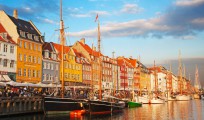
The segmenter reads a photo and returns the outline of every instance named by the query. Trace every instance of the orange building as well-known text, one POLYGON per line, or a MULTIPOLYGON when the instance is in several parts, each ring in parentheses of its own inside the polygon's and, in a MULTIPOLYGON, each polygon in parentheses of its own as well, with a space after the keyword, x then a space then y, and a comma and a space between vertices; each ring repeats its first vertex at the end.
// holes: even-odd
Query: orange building
POLYGON ((17 49, 17 68, 16 73, 17 73, 16 77, 16 81, 19 82, 28 82, 37 83, 41 81, 42 65, 42 45, 44 41, 43 37, 40 32, 37 28, 33 23, 32 21, 26 21, 18 18, 18 14, 16 9, 14 12, 13 16, 7 15, 4 11, 0 11, 0 20, 2 24, 14 41, 18 44, 17 49))

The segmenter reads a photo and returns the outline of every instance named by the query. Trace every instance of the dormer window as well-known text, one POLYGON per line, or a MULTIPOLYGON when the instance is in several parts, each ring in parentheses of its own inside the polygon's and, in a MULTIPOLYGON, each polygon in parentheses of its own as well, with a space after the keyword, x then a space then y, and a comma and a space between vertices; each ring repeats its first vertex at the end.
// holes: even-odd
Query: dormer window
POLYGON ((1 35, 3 39, 7 40, 7 33, 0 33, 0 35, 1 35))
POLYGON ((52 53, 52 59, 55 60, 56 60, 56 53, 52 53))
POLYGON ((34 40, 37 41, 39 41, 39 36, 34 36, 34 40))
POLYGON ((47 50, 45 50, 45 58, 49 58, 49 51, 47 50))
POLYGON ((25 37, 25 32, 21 31, 20 30, 20 35, 21 37, 25 37))
POLYGON ((32 39, 32 34, 27 34, 28 39, 32 39))

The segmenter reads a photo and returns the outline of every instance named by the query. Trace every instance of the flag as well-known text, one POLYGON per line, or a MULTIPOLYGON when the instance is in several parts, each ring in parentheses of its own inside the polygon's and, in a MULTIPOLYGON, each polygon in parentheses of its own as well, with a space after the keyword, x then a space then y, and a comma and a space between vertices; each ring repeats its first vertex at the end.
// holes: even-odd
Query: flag
POLYGON ((95 20, 95 23, 98 19, 98 15, 97 13, 95 20))

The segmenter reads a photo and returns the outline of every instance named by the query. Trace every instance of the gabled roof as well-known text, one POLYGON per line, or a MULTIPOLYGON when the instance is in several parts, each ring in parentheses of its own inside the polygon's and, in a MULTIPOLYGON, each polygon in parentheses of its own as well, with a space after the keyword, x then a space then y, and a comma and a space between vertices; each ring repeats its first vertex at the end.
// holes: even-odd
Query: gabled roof
POLYGON ((84 44, 79 41, 78 41, 83 48, 91 55, 96 56, 94 57, 98 57, 100 56, 98 55, 103 56, 100 52, 100 55, 99 52, 92 49, 86 44, 84 44))
POLYGON ((136 67, 137 61, 136 59, 128 58, 130 59, 127 58, 123 58, 130 63, 133 67, 136 67))
POLYGON ((77 50, 73 48, 73 50, 76 56, 79 57, 84 57, 85 59, 85 57, 82 53, 77 51, 77 50))
POLYGON ((7 39, 4 38, 0 35, 0 42, 1 41, 13 44, 16 44, 12 39, 4 28, 0 22, 0 34, 2 33, 2 34, 5 33, 7 34, 7 39))
POLYGON ((117 59, 119 67, 120 66, 124 66, 124 65, 128 67, 129 68, 135 68, 130 64, 132 63, 130 63, 123 57, 118 57, 117 59))
POLYGON ((36 29, 37 28, 33 28, 35 27, 29 22, 18 18, 18 19, 15 18, 9 15, 8 14, 9 17, 12 21, 17 27, 18 30, 20 30, 33 34, 40 36, 40 35, 36 29))
MULTIPOLYGON (((62 48, 61 50, 62 46, 62 45, 55 43, 51 42, 51 43, 58 54, 60 59, 62 58, 61 54, 62 52, 62 48)), ((64 54, 68 53, 70 49, 70 47, 66 46, 64 46, 64 54)))
POLYGON ((44 50, 48 50, 50 52, 54 52, 54 50, 53 50, 50 42, 44 42, 42 48, 43 52, 44 50))

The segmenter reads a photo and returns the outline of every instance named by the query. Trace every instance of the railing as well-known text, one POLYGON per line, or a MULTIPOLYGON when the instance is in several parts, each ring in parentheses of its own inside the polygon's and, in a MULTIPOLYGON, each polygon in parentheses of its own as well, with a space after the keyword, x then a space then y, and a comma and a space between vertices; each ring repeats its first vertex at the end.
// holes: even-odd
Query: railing
POLYGON ((34 113, 43 112, 43 98, 39 96, 37 97, 16 97, 12 98, 8 97, 4 98, 0 97, 0 116, 13 115, 29 113, 34 113))

